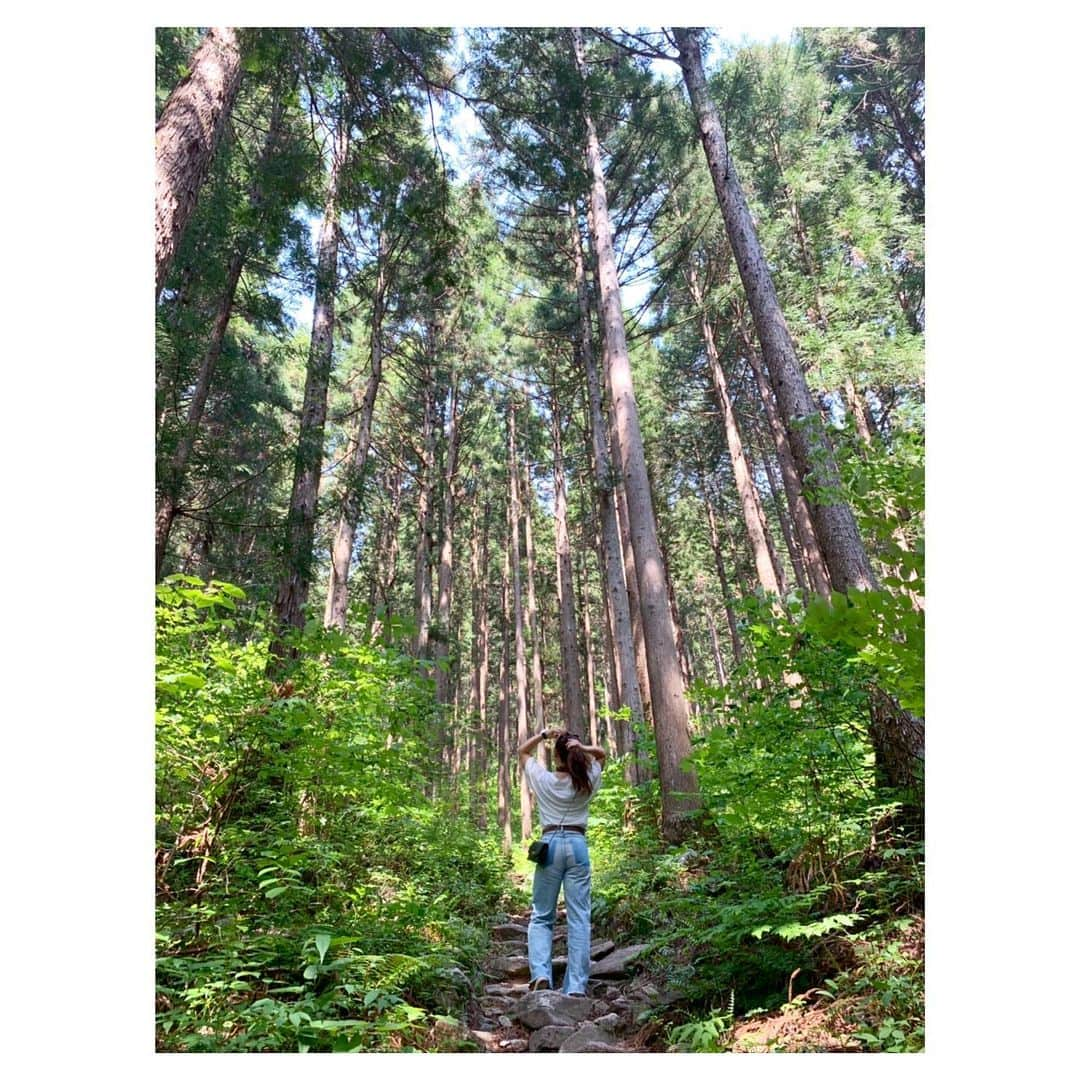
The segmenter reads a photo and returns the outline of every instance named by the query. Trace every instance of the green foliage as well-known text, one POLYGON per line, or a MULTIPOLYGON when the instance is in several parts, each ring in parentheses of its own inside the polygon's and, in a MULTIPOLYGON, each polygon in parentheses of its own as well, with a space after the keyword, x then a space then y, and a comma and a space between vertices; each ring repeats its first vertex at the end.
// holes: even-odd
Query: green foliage
POLYGON ((300 657, 287 682, 272 684, 265 675, 268 649, 260 612, 229 584, 174 574, 158 588, 157 834, 158 842, 158 1031, 162 1050, 381 1050, 423 1046, 434 1016, 460 1007, 469 971, 484 948, 483 919, 503 897, 506 865, 495 845, 452 814, 425 789, 425 762, 434 713, 430 681, 411 658, 392 647, 380 649, 313 628, 298 638, 300 657))

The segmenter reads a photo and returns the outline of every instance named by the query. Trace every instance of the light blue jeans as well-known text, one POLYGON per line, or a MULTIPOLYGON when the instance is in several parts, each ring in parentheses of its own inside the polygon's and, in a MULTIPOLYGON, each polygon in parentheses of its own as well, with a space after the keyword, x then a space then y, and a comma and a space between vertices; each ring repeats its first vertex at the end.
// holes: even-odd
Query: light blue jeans
POLYGON ((585 994, 589 976, 591 940, 591 867, 585 835, 571 831, 558 830, 543 835, 549 846, 545 865, 537 865, 534 873, 531 916, 528 928, 528 952, 531 982, 543 978, 553 987, 552 966, 552 936, 560 885, 564 893, 568 927, 568 962, 562 988, 563 993, 585 994))

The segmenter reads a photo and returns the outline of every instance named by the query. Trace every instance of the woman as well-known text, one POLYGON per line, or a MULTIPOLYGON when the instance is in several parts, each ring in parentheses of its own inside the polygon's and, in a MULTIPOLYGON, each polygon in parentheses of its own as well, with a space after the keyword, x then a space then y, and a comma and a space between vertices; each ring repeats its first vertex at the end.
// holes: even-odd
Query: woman
POLYGON ((518 746, 519 763, 539 806, 543 837, 549 844, 547 856, 534 872, 532 908, 528 932, 530 989, 552 988, 552 935, 560 886, 564 892, 568 926, 568 962, 561 992, 575 996, 585 996, 590 967, 591 929, 591 869, 586 838, 589 802, 599 787, 605 753, 599 746, 585 746, 577 736, 565 731, 558 733, 544 730, 518 746), (541 741, 557 734, 555 749, 556 772, 548 772, 530 754, 541 741))

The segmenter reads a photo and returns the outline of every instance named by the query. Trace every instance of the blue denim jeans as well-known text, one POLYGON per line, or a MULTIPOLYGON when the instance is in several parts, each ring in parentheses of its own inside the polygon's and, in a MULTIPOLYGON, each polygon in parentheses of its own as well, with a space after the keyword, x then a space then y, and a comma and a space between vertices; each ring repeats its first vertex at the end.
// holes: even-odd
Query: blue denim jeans
POLYGON ((543 977, 553 988, 552 965, 552 935, 560 886, 564 893, 568 927, 568 962, 562 988, 562 993, 585 993, 589 975, 591 940, 591 867, 585 835, 571 831, 557 830, 543 836, 549 845, 545 864, 537 866, 534 873, 531 916, 528 928, 528 952, 531 982, 543 977))

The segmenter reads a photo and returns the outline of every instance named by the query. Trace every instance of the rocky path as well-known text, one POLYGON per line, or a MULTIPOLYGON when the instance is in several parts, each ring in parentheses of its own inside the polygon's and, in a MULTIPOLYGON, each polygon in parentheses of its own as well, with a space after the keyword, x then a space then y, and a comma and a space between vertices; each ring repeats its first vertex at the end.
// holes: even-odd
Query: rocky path
MULTIPOLYGON (((485 962, 483 995, 470 1002, 467 1016, 471 1037, 487 1052, 649 1052, 644 1044, 655 1029, 643 1020, 645 1012, 665 1000, 666 996, 654 986, 634 978, 631 971, 646 946, 641 944, 618 947, 610 940, 593 941, 588 998, 570 997, 553 990, 529 991, 527 948, 528 912, 514 914, 492 930, 493 950, 485 962)), ((564 913, 560 910, 554 933, 553 977, 558 986, 566 964, 566 926, 564 913)))

